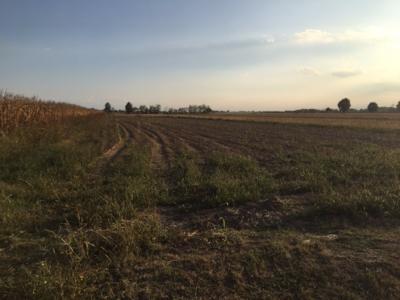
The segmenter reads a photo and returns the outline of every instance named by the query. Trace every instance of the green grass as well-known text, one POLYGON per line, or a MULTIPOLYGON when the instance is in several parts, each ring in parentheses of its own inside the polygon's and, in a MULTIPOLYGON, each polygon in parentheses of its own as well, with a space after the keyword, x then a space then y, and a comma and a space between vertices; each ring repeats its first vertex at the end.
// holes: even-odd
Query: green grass
POLYGON ((281 194, 301 194, 308 193, 319 214, 331 214, 346 215, 350 217, 364 218, 369 216, 376 217, 400 217, 400 200, 399 196, 400 172, 400 151, 380 147, 372 145, 363 145, 350 151, 337 151, 324 154, 322 153, 314 155, 306 152, 297 152, 290 154, 289 158, 282 158, 283 168, 277 174, 281 194))
POLYGON ((234 155, 230 155, 219 153, 213 153, 202 162, 197 159, 188 155, 181 156, 172 168, 168 177, 171 182, 169 194, 167 200, 169 204, 182 204, 194 208, 209 208, 223 206, 229 206, 242 204, 251 201, 257 201, 268 197, 274 188, 274 184, 271 175, 263 169, 254 161, 245 157, 234 155))

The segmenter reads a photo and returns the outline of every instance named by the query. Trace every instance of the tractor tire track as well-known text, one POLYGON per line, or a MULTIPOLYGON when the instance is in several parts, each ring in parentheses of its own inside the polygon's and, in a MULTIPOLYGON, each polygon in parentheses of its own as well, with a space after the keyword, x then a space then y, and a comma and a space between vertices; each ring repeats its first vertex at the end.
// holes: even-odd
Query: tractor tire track
POLYGON ((157 125, 151 124, 152 128, 151 131, 159 137, 164 141, 168 149, 170 157, 176 158, 178 156, 184 153, 191 152, 198 152, 198 150, 187 143, 186 140, 179 135, 175 134, 168 130, 157 125))
POLYGON ((192 153, 201 159, 207 156, 211 152, 218 152, 244 154, 244 145, 237 143, 233 143, 224 139, 223 137, 211 135, 203 131, 209 128, 197 127, 193 127, 186 128, 180 124, 176 124, 168 122, 162 122, 158 119, 129 117, 121 117, 119 122, 125 131, 127 131, 127 144, 132 143, 144 146, 148 146, 150 150, 151 156, 152 167, 156 169, 165 169, 170 167, 175 159, 185 153, 192 153))
POLYGON ((119 134, 119 138, 117 142, 107 150, 92 163, 92 170, 89 175, 91 177, 91 181, 94 182, 100 177, 102 177, 102 175, 107 168, 108 165, 114 160, 121 155, 121 154, 126 147, 127 143, 129 140, 131 135, 128 129, 121 123, 117 123, 119 134))
POLYGON ((169 127, 168 130, 176 136, 182 139, 188 145, 197 152, 208 153, 213 150, 218 151, 227 152, 231 152, 234 150, 225 144, 218 141, 214 138, 188 130, 184 128, 180 128, 178 129, 169 127))
POLYGON ((169 166, 171 162, 171 153, 170 155, 171 150, 169 150, 165 140, 161 137, 153 130, 147 124, 141 127, 141 131, 147 138, 148 143, 151 145, 151 149, 152 163, 155 168, 162 169, 169 166))

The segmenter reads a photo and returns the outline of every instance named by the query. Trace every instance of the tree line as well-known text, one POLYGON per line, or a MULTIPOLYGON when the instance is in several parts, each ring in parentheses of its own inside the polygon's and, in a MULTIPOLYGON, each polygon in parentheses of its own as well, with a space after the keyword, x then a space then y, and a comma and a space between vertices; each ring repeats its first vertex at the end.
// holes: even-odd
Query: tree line
MULTIPOLYGON (((131 102, 126 102, 124 113, 125 112, 128 114, 158 114, 162 113, 166 114, 198 114, 211 113, 213 110, 207 105, 190 105, 186 107, 176 109, 174 108, 170 108, 162 111, 161 105, 152 105, 148 106, 144 105, 141 105, 137 107, 133 106, 131 102)), ((106 112, 115 112, 118 111, 114 109, 108 101, 105 105, 104 110, 106 112)), ((118 112, 124 112, 119 110, 118 112)))
MULTIPOLYGON (((365 111, 367 111, 373 113, 382 110, 395 112, 394 111, 400 112, 400 101, 399 101, 394 109, 394 107, 387 108, 389 107, 381 108, 379 107, 378 103, 374 102, 370 102, 367 107, 365 111)), ((345 113, 345 112, 349 112, 351 108, 351 103, 350 99, 346 98, 345 98, 338 102, 338 107, 339 111, 345 113)), ((331 109, 327 108, 327 112, 331 109)), ((364 110, 359 110, 362 111, 364 110)))
MULTIPOLYGON (((136 107, 131 104, 131 102, 127 102, 125 106, 125 110, 115 110, 108 101, 104 109, 105 112, 125 112, 128 114, 161 114, 159 113, 168 114, 204 114, 214 112, 208 105, 190 105, 187 107, 177 108, 171 108, 162 110, 161 105, 149 105, 151 106, 141 105, 136 107)), ((354 110, 356 109, 351 109, 351 102, 349 98, 345 98, 338 102, 338 110, 335 110, 328 107, 325 111, 330 112, 338 111, 343 113, 350 112, 362 112, 367 111, 372 113, 380 111, 383 112, 400 112, 400 100, 395 107, 380 107, 377 102, 370 102, 366 108, 367 109, 354 110)), ((294 112, 302 112, 306 113, 321 112, 321 110, 315 109, 301 109, 294 112)))
MULTIPOLYGON (((371 112, 369 113, 382 112, 391 113, 396 112, 400 112, 400 101, 398 102, 396 106, 387 107, 383 106, 379 106, 377 102, 370 102, 366 108, 362 109, 355 109, 351 108, 351 103, 350 99, 346 98, 345 98, 338 102, 338 107, 337 109, 333 109, 329 107, 324 110, 316 109, 299 109, 291 112, 302 113, 310 113, 333 112, 340 112, 344 113, 349 112, 371 112)), ((287 111, 285 112, 289 112, 291 111, 287 111)))

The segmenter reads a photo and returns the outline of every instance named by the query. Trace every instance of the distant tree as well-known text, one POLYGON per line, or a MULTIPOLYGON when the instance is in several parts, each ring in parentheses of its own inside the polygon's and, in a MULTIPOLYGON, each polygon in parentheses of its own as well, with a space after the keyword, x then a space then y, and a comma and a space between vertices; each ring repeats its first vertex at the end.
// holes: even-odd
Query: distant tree
POLYGON ((142 104, 139 108, 139 113, 145 114, 148 113, 148 109, 149 110, 147 106, 143 105, 142 104))
POLYGON ((156 113, 160 113, 161 111, 161 105, 157 104, 155 107, 155 111, 156 113))
POLYGON ((189 105, 188 110, 189 113, 192 114, 193 114, 197 113, 197 106, 193 105, 189 105))
POLYGON ((369 102, 368 108, 367 106, 368 111, 372 113, 373 112, 377 112, 379 107, 377 103, 375 102, 371 102, 370 104, 369 102))
POLYGON ((153 114, 157 114, 161 112, 161 106, 159 105, 153 105, 149 107, 149 113, 153 114))
POLYGON ((138 113, 139 111, 140 110, 136 107, 133 107, 132 109, 132 113, 138 113))
POLYGON ((178 111, 178 113, 183 114, 190 112, 189 111, 189 109, 187 108, 179 108, 178 111))
POLYGON ((380 106, 378 107, 378 111, 381 112, 390 113, 397 112, 397 110, 395 106, 394 105, 390 107, 380 106))
POLYGON ((209 113, 213 111, 212 110, 209 106, 202 104, 204 105, 191 105, 187 108, 187 112, 191 114, 209 113))
POLYGON ((342 112, 348 112, 350 110, 351 104, 350 100, 347 98, 342 99, 338 104, 338 107, 341 113, 342 112))
POLYGON ((174 114, 178 113, 178 109, 170 108, 168 110, 169 115, 170 114, 174 114))
POLYGON ((400 100, 397 104, 396 109, 399 113, 400 111, 400 100))
POLYGON ((112 109, 111 105, 108 101, 105 105, 104 111, 108 113, 109 113, 113 110, 112 109))
POLYGON ((323 111, 316 109, 312 109, 313 108, 309 109, 299 109, 292 112, 299 113, 318 113, 323 111))
POLYGON ((207 113, 211 113, 212 111, 212 109, 208 106, 206 106, 204 111, 202 112, 207 113))
POLYGON ((203 104, 203 105, 198 106, 198 112, 201 113, 208 113, 212 112, 212 109, 208 106, 203 104))
POLYGON ((131 103, 130 102, 126 102, 128 103, 125 105, 125 110, 127 114, 129 114, 133 113, 133 107, 131 103))

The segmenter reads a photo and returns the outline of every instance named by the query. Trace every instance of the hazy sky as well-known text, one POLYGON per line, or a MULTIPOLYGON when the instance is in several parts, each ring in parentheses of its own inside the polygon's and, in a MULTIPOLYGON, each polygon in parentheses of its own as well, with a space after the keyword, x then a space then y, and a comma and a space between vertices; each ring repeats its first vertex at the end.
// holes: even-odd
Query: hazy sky
POLYGON ((122 107, 129 99, 134 105, 159 103, 164 106, 179 106, 206 103, 217 109, 276 110, 309 107, 324 108, 328 106, 334 107, 340 98, 349 97, 355 107, 365 107, 371 100, 383 105, 391 105, 400 100, 400 1, 396 0, 275 0, 59 0, 0 0, 0 88, 14 92, 77 103, 82 105, 101 107, 107 99, 116 107, 122 107))

